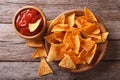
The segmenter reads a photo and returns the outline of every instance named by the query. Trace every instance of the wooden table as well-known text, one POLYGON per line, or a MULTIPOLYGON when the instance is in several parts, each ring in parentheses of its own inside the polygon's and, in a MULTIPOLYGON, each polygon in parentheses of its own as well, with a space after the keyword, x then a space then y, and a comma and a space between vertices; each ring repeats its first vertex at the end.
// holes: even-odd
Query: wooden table
POLYGON ((0 3, 0 80, 17 80, 40 80, 38 79, 45 80, 120 80, 120 0, 1 0, 0 3), (19 37, 14 31, 11 24, 12 24, 12 19, 14 14, 17 10, 26 5, 32 5, 42 9, 44 12, 48 20, 54 19, 57 16, 64 11, 72 9, 83 9, 84 6, 86 6, 92 10, 96 15, 102 19, 110 33, 109 38, 109 42, 106 54, 100 63, 93 69, 86 72, 80 73, 70 73, 62 70, 52 63, 50 63, 54 71, 54 74, 50 74, 46 76, 40 77, 38 77, 37 72, 39 66, 39 62, 31 59, 31 56, 34 51, 34 48, 27 47, 25 43, 25 40, 19 37))

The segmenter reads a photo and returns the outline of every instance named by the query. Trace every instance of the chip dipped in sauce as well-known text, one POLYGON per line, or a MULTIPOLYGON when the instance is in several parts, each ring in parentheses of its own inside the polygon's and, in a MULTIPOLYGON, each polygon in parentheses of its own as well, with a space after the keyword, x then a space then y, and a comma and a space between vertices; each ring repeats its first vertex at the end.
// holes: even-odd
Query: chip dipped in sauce
POLYGON ((18 31, 22 34, 26 36, 31 36, 35 35, 40 32, 43 26, 43 21, 44 23, 42 15, 36 10, 31 8, 27 8, 29 9, 25 9, 18 13, 17 18, 16 16, 15 24, 18 31), (33 24, 32 27, 29 26, 29 24, 33 24), (30 28, 31 29, 33 30, 31 32, 30 28), (34 25, 36 26, 33 26, 34 25))

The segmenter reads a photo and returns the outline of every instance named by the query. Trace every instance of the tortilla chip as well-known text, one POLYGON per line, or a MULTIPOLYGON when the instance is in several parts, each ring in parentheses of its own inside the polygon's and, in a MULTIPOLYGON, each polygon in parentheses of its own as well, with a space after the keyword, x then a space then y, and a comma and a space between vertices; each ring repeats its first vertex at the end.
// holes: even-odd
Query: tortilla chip
POLYGON ((30 32, 34 32, 39 26, 39 25, 41 22, 42 18, 41 18, 34 23, 30 23, 29 22, 28 27, 30 31, 30 32))
POLYGON ((53 26, 55 26, 57 24, 64 24, 65 22, 65 15, 61 15, 58 19, 54 21, 53 26))
POLYGON ((110 32, 106 32, 102 33, 102 40, 105 41, 106 41, 107 37, 109 33, 110 32))
POLYGON ((75 48, 74 47, 72 39, 72 32, 67 31, 65 34, 63 41, 63 43, 67 43, 71 48, 75 48))
POLYGON ((74 12, 73 14, 72 14, 68 16, 67 17, 67 22, 69 27, 72 28, 74 26, 75 14, 74 12))
POLYGON ((44 58, 41 58, 40 67, 39 65, 38 75, 41 76, 46 75, 52 73, 53 73, 52 69, 50 68, 48 64, 44 58))
POLYGON ((37 58, 43 57, 47 57, 47 54, 44 47, 42 46, 43 47, 38 47, 35 51, 32 56, 32 59, 37 58))
POLYGON ((80 63, 85 64, 86 64, 86 51, 83 49, 82 49, 78 56, 79 60, 79 64, 82 64, 80 63))
POLYGON ((78 17, 75 21, 76 26, 77 24, 77 28, 81 28, 91 25, 92 23, 87 21, 87 18, 85 16, 82 16, 78 17))
POLYGON ((100 33, 100 29, 98 28, 99 27, 94 24, 96 23, 94 23, 87 25, 83 30, 88 34, 99 34, 100 33))
POLYGON ((63 67, 69 69, 76 69, 76 66, 72 60, 69 55, 65 54, 65 56, 61 61, 59 64, 60 67, 63 67))
POLYGON ((60 44, 51 44, 51 45, 48 55, 47 60, 48 62, 61 60, 61 58, 58 52, 59 50, 59 48, 60 44))
POLYGON ((57 31, 61 32, 59 31, 64 31, 68 30, 69 26, 68 28, 68 24, 57 24, 56 27, 55 25, 51 31, 52 32, 59 32, 57 31))
POLYGON ((89 56, 89 53, 87 57, 86 55, 86 61, 89 65, 93 59, 97 49, 97 44, 95 44, 91 52, 90 51, 91 56, 89 56))
POLYGON ((83 49, 87 52, 89 52, 95 44, 95 41, 93 41, 88 38, 89 39, 82 39, 82 41, 81 45, 83 49))
POLYGON ((101 39, 100 39, 95 42, 100 43, 105 42, 107 39, 107 35, 108 37, 109 32, 104 32, 103 34, 102 32, 101 39))
POLYGON ((43 45, 42 41, 39 39, 33 39, 29 40, 26 40, 26 45, 30 47, 42 47, 43 45))
MULTIPOLYGON (((80 46, 80 42, 79 35, 73 35, 73 39, 72 40, 74 47, 73 49, 77 55, 79 52, 80 46)), ((72 45, 72 44, 71 43, 71 45, 72 45)))
POLYGON ((97 20, 95 16, 92 12, 93 11, 90 11, 86 6, 84 9, 85 18, 86 17, 88 21, 93 22, 97 22, 97 20))
POLYGON ((101 34, 91 34, 87 36, 93 38, 93 40, 97 41, 95 40, 101 40, 102 37, 101 34))
POLYGON ((57 43, 62 42, 65 34, 63 33, 65 32, 55 32, 50 34, 46 36, 45 35, 45 39, 49 42, 48 43, 52 44, 50 43, 55 43, 53 44, 57 43))

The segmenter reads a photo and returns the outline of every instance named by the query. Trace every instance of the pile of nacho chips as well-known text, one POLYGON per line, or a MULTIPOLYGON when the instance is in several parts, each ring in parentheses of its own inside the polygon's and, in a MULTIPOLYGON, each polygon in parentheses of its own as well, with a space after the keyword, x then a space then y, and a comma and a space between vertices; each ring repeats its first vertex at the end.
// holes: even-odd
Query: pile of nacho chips
MULTIPOLYGON (((43 42, 39 39, 37 39, 27 40, 27 46, 34 47, 36 47, 36 49, 32 56, 32 60, 33 59, 37 58, 40 59, 40 65, 38 71, 38 75, 41 76, 48 74, 53 73, 53 72, 48 63, 48 62, 57 61, 60 63, 58 65, 61 67, 74 70, 77 69, 77 65, 86 64, 91 64, 92 61, 97 50, 98 46, 98 44, 103 43, 106 41, 108 34, 108 32, 101 32, 100 25, 101 27, 101 23, 97 20, 95 16, 88 8, 84 8, 84 14, 81 16, 76 15, 75 13, 67 14, 62 15, 55 20, 52 24, 52 28, 50 32, 50 34, 45 36, 46 41, 50 44, 50 49, 48 55, 47 54, 45 49, 44 46, 43 42)), ((49 23, 50 25, 50 22, 49 23)))
POLYGON ((50 45, 50 48, 47 59, 48 62, 55 61, 59 61, 59 66, 64 68, 71 69, 77 69, 77 65, 84 64, 90 64, 92 61, 97 50, 98 44, 105 42, 108 35, 108 32, 106 32, 102 33, 100 29, 101 23, 99 23, 97 19, 93 13, 87 8, 85 6, 84 11, 84 15, 80 16, 79 16, 74 13, 61 15, 60 17, 56 19, 52 25, 51 33, 49 35, 45 36, 45 38, 50 45))

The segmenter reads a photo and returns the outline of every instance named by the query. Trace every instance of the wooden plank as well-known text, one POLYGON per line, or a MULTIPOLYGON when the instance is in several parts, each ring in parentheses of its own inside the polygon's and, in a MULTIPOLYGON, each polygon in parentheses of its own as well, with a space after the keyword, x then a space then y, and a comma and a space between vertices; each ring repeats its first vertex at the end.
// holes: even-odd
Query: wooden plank
POLYGON ((12 0, 13 1, 9 0, 2 0, 0 3, 0 23, 10 23, 12 22, 12 18, 14 14, 19 8, 24 6, 27 5, 32 5, 37 7, 43 9, 44 12, 47 17, 47 19, 53 19, 57 16, 64 11, 71 9, 83 9, 84 5, 85 6, 89 7, 92 11, 104 21, 119 21, 120 19, 120 9, 118 9, 119 7, 119 3, 120 1, 118 0, 112 1, 114 0, 106 0, 108 1, 100 0, 92 0, 94 1, 82 0, 55 0, 50 1, 48 0, 40 0, 42 1, 36 0, 33 1, 29 0, 20 1, 12 0))
POLYGON ((80 73, 70 73, 62 70, 58 68, 55 64, 51 63, 49 64, 51 65, 53 70, 54 70, 54 74, 50 74, 45 76, 39 77, 38 78, 37 72, 39 64, 39 62, 0 62, 0 80, 94 80, 92 79, 97 80, 102 80, 106 79, 111 80, 119 80, 120 78, 119 73, 120 75, 120 61, 115 61, 111 62, 107 61, 108 62, 104 61, 99 64, 93 69, 86 72, 80 73))

